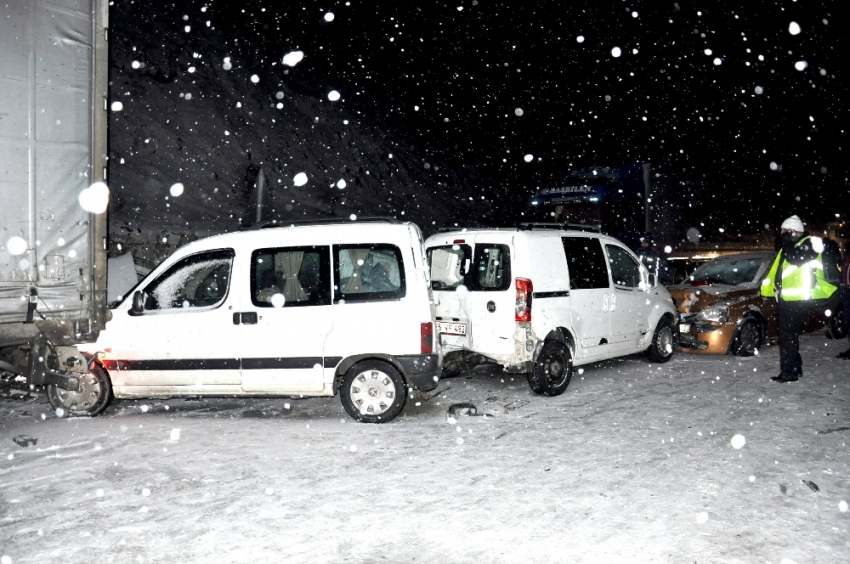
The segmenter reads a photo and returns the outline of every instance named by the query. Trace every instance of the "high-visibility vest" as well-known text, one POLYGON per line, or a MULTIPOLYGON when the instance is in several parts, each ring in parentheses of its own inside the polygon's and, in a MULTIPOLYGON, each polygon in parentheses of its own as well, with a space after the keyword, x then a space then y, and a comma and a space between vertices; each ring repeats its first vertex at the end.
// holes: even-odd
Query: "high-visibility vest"
MULTIPOLYGON (((783 301, 796 301, 824 299, 830 297, 838 287, 824 280, 823 260, 822 253, 818 254, 816 258, 800 266, 790 264, 786 259, 779 260, 783 253, 779 252, 774 260, 761 286, 761 295, 767 297, 775 297, 776 275, 781 272, 781 281, 780 296, 783 301)), ((798 246, 810 237, 815 245, 820 239, 807 236, 798 241, 794 246, 798 246)))

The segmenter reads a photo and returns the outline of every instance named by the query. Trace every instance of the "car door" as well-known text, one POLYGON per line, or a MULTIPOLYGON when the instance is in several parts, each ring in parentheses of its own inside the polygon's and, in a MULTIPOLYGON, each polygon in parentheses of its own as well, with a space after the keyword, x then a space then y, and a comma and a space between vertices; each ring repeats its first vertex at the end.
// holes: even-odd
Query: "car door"
POLYGON ((610 324, 610 310, 611 288, 606 260, 599 237, 575 236, 562 236, 563 246, 568 266, 570 286, 570 321, 578 342, 577 362, 609 354, 611 329, 610 324))
POLYGON ((111 373, 116 385, 127 393, 199 393, 215 389, 221 391, 239 388, 241 377, 239 357, 239 336, 232 320, 232 311, 239 306, 238 289, 233 274, 238 268, 234 250, 227 248, 194 253, 178 260, 158 276, 140 288, 145 310, 120 309, 103 333, 104 363, 111 373))
POLYGON ((234 317, 234 323, 239 323, 242 361, 242 390, 252 393, 280 393, 321 392, 332 383, 333 368, 338 361, 327 364, 324 355, 324 345, 333 325, 330 279, 330 248, 326 246, 291 246, 255 249, 251 254, 249 272, 245 272, 248 289, 244 305, 234 317))
POLYGON ((629 354, 640 349, 640 340, 646 335, 652 304, 646 292, 648 285, 648 274, 635 257, 626 249, 612 243, 605 243, 605 249, 612 281, 612 289, 610 302, 611 348, 618 354, 629 354))

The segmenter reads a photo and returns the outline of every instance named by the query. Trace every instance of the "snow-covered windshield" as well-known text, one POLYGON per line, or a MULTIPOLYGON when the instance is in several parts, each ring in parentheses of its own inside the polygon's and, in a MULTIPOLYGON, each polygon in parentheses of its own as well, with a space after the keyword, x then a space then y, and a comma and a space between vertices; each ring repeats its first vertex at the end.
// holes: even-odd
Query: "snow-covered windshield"
POLYGON ((228 250, 197 254, 189 257, 177 263, 145 289, 146 297, 145 310, 206 307, 217 304, 224 298, 228 290, 233 253, 228 250))
POLYGON ((702 265, 693 272, 689 279, 692 285, 722 284, 727 285, 737 285, 757 282, 757 277, 761 268, 769 259, 758 257, 754 258, 730 259, 716 259, 702 265))

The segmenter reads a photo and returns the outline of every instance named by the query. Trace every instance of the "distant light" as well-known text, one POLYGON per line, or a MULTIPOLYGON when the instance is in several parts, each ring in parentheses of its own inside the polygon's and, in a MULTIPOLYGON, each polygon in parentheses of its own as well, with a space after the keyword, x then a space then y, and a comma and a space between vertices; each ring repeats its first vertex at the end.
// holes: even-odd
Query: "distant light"
POLYGON ((308 181, 308 177, 306 173, 302 172, 296 174, 293 180, 295 186, 301 186, 305 185, 308 181))
POLYGON ((288 66, 293 67, 303 60, 305 54, 301 51, 292 51, 284 56, 282 62, 288 66))
POLYGON ((251 82, 255 84, 259 82, 260 80, 259 76, 255 74, 250 77, 251 82))
POLYGON ((111 110, 115 112, 121 111, 123 110, 123 106, 122 102, 118 101, 114 101, 111 105, 111 110))
POLYGON ((183 184, 178 182, 178 183, 173 184, 170 188, 170 194, 174 197, 178 197, 183 194, 184 190, 184 186, 183 184))
POLYGON ((621 56, 622 52, 620 48, 618 47, 614 47, 611 51, 611 53, 612 57, 617 58, 621 56))
POLYGON ((598 202, 599 200, 599 198, 597 197, 591 197, 590 196, 589 201, 594 202, 598 202))
POLYGON ((804 70, 808 67, 808 63, 805 61, 799 61, 794 64, 795 69, 799 71, 803 71, 804 70))
POLYGON ((333 21, 335 17, 334 13, 330 12, 329 12, 324 15, 324 20, 327 22, 331 22, 333 21))
POLYGON ((330 101, 337 101, 339 100, 341 96, 339 92, 335 90, 333 90, 329 92, 327 96, 330 101))
POLYGON ((540 203, 536 200, 534 200, 530 203, 533 205, 537 205, 540 203))
POLYGON ((790 22, 788 30, 791 35, 797 35, 802 32, 801 31, 800 25, 793 21, 791 22, 790 22))

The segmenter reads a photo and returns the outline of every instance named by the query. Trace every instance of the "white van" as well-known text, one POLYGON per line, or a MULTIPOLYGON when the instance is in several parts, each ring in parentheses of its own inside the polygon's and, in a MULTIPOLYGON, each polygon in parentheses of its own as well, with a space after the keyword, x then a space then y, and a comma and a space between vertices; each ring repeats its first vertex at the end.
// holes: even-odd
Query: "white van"
POLYGON ((434 343, 434 313, 421 232, 415 224, 386 220, 275 227, 227 234, 196 241, 178 250, 145 278, 115 309, 96 343, 78 347, 96 358, 77 392, 49 386, 47 392, 52 405, 71 414, 94 414, 104 409, 112 394, 118 398, 190 396, 332 396, 339 392, 344 408, 353 418, 365 422, 385 422, 394 418, 405 405, 408 388, 426 391, 437 387, 442 359, 439 345, 434 343))
POLYGON ((529 226, 521 229, 487 229, 444 232, 428 238, 425 242, 437 308, 437 328, 445 356, 444 374, 450 375, 481 362, 500 363, 508 372, 525 373, 532 389, 541 395, 558 395, 566 391, 574 366, 645 351, 653 362, 670 361, 677 338, 677 310, 667 290, 659 284, 630 250, 613 238, 595 232, 567 231, 550 227, 529 226))

